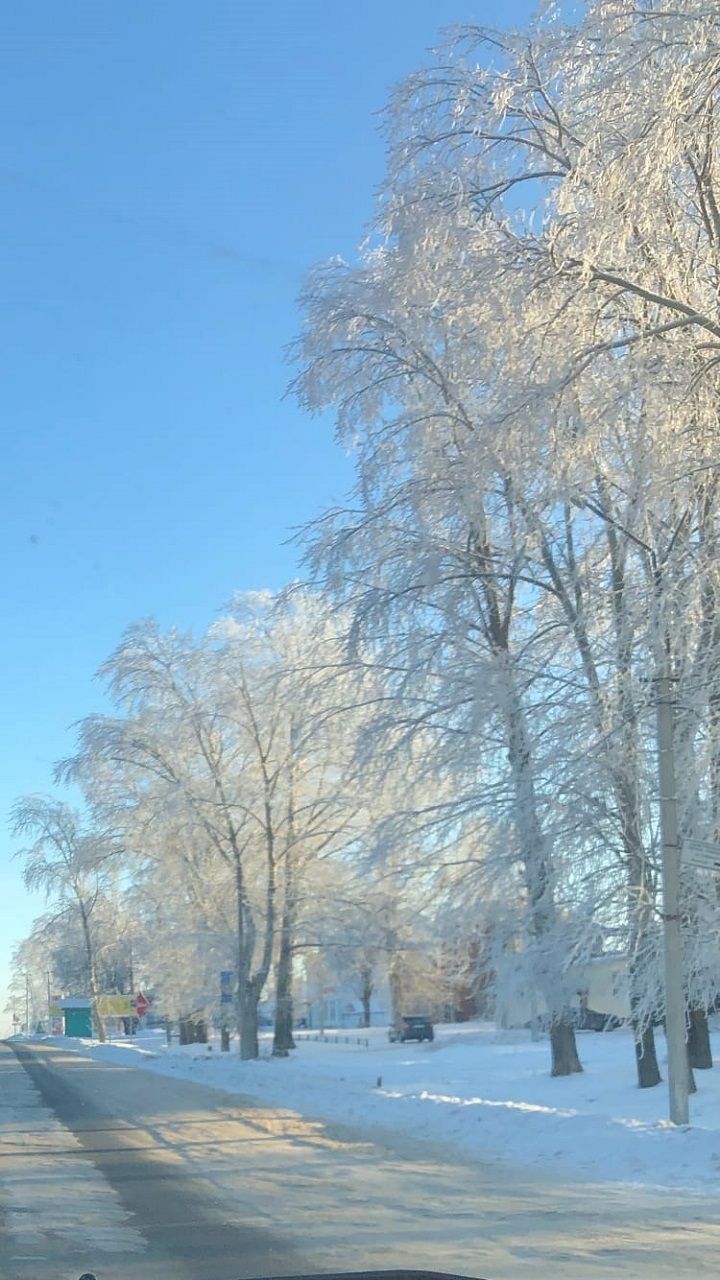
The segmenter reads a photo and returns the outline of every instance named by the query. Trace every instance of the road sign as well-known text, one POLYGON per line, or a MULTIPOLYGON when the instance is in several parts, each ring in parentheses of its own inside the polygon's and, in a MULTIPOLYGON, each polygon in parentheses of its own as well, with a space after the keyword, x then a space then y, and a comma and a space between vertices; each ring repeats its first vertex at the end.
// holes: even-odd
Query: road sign
POLYGON ((136 1002, 131 995, 108 994, 98 996, 98 1011, 100 1016, 129 1017, 134 1016, 136 1012, 136 1002))
POLYGON ((220 972, 220 999, 221 1005, 233 1004, 233 988, 234 972, 231 970, 224 970, 220 972))
POLYGON ((141 1018, 145 1015, 150 1007, 151 1000, 143 993, 141 992, 136 995, 135 1006, 136 1012, 138 1017, 141 1018))
POLYGON ((686 865, 705 870, 720 872, 720 846, 702 840, 684 839, 681 845, 681 861, 686 865))

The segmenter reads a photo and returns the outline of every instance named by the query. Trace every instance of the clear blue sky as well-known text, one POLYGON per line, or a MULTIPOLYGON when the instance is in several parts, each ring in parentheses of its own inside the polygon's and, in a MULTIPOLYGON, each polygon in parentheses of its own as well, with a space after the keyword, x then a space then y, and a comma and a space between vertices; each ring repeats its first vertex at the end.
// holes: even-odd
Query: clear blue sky
MULTIPOLYGON (((6 814, 15 795, 50 788, 52 763, 72 749, 71 723, 98 706, 101 694, 92 674, 131 620, 153 614, 163 623, 202 628, 236 589, 281 585, 298 569, 288 533, 350 487, 350 465, 333 442, 331 424, 307 419, 283 395, 288 376, 282 350, 299 326, 295 298, 307 267, 336 252, 351 256, 367 222, 384 163, 376 116, 394 82, 423 62, 443 26, 464 21, 504 24, 527 17, 525 0, 498 6, 483 0, 202 0, 37 0, 5 10, 0 58, 0 236, 3 288, 0 330, 3 498, 0 513, 5 616, 0 632, 0 808, 6 814)), ((8 833, 0 857, 0 1009, 10 950, 43 905, 24 894, 8 833)))

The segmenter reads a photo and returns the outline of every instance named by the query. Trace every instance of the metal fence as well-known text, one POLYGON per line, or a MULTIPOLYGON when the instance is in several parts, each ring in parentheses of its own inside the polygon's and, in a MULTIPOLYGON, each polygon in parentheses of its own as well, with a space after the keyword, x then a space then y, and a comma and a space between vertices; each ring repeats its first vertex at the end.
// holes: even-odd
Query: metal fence
POLYGON ((369 1038, 331 1033, 331 1034, 317 1032, 303 1031, 293 1031, 294 1038, 298 1040, 351 1045, 358 1045, 368 1048, 370 1043, 369 1038))

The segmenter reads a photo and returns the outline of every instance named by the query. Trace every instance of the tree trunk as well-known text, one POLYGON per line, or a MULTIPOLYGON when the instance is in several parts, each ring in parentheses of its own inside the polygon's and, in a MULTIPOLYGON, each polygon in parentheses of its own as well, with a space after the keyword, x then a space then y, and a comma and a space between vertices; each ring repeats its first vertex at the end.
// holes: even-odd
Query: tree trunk
POLYGON ((368 966, 364 966, 361 972, 361 979, 362 983, 361 992, 361 999, 363 1011, 362 1020, 362 1024, 364 1028, 369 1028, 371 1024, 371 1002, 373 990, 373 978, 372 969, 368 966))
POLYGON ((252 970, 256 939, 256 925, 246 891, 241 846, 234 834, 232 838, 234 865, 237 970, 236 1013, 240 1056, 243 1061, 259 1057, 258 1022, 258 1004, 271 966, 275 927, 275 879, 274 840, 269 782, 265 777, 265 839, 268 865, 265 904, 264 935, 260 965, 254 975, 252 970))
POLYGON ((295 823, 294 805, 293 764, 291 759, 289 774, 289 790, 287 820, 287 840, 283 862, 283 903, 280 927, 280 942, 276 968, 276 998, 272 1055, 284 1057, 288 1056, 288 1052, 296 1047, 293 1037, 293 952, 292 948, 295 918, 294 847, 295 823))
POLYGON ((569 1014, 559 1016, 551 1025, 550 1030, 551 1058, 551 1076, 556 1077, 582 1072, 583 1068, 578 1056, 574 1029, 569 1014))
POLYGON ((633 1034, 638 1088, 649 1088, 658 1085, 662 1080, 658 1064, 653 1023, 644 1018, 634 1016, 641 999, 642 986, 646 980, 642 970, 643 962, 637 959, 638 953, 642 954, 644 938, 650 922, 645 904, 638 906, 637 892, 639 887, 632 869, 634 859, 629 860, 629 878, 631 926, 629 977, 631 1020, 633 1034))
MULTIPOLYGON (((610 595, 614 624, 621 735, 619 751, 611 746, 607 761, 609 773, 616 799, 621 834, 627 864, 628 916, 630 922, 629 965, 630 1002, 639 1088, 651 1087, 660 1083, 652 1022, 634 1016, 642 1000, 646 983, 646 940, 654 924, 654 891, 642 838, 642 826, 638 798, 642 791, 638 775, 638 722, 633 693, 633 624, 625 603, 625 565, 626 545, 611 517, 607 486, 599 474, 596 479, 600 512, 604 520, 611 568, 612 589, 610 595)), ((577 576, 571 511, 566 507, 565 521, 570 585, 556 564, 551 544, 544 539, 543 555, 576 640, 591 699, 591 710, 600 739, 613 744, 616 737, 607 734, 602 686, 583 606, 583 588, 577 576)))
POLYGON ((289 1050, 296 1047, 293 1037, 293 1005, 292 982, 293 972, 292 927, 293 905, 286 895, 281 926, 280 946, 276 969, 276 999, 272 1056, 287 1056, 289 1050))
POLYGON ((180 1044, 186 1045, 195 1043, 195 1024, 191 1017, 187 1016, 180 1019, 179 1028, 180 1044))
MULTIPOLYGON (((618 758, 610 757, 610 773, 615 793, 627 868, 627 899, 630 934, 629 986, 638 1088, 656 1087, 662 1079, 658 1065, 653 1024, 646 1009, 644 1019, 634 1017, 647 985, 648 940, 654 927, 655 892, 643 840, 639 800, 642 790, 639 779, 638 719, 634 699, 632 679, 632 630, 625 603, 625 549, 614 526, 608 521, 606 528, 612 575, 612 603, 615 623, 616 653, 621 729, 618 758)), ((601 481, 599 487, 604 505, 608 498, 601 481)))
POLYGON ((644 1017, 636 1016, 643 999, 643 990, 647 982, 647 940, 654 923, 653 896, 649 879, 649 868, 640 836, 634 820, 636 810, 630 801, 627 788, 618 783, 617 791, 621 812, 625 817, 624 834, 627 862, 628 912, 630 920, 630 959, 628 968, 631 1013, 638 1088, 649 1088, 658 1085, 662 1079, 658 1065, 654 1029, 646 1008, 644 1017))
POLYGON ((92 1011, 97 1037, 100 1042, 105 1042, 106 1038, 102 1019, 99 1008, 99 994, 95 962, 94 950, 87 915, 84 904, 80 901, 80 913, 88 967, 89 987, 89 993, 92 1011))
POLYGON ((259 1053, 257 1014, 258 998, 250 974, 253 938, 246 925, 244 877, 241 857, 236 853, 235 866, 236 909, 237 927, 237 966, 238 974, 236 994, 236 1015, 240 1058, 246 1060, 257 1058, 259 1053))
POLYGON ((654 1034, 654 1029, 651 1025, 641 1029, 637 1023, 633 1023, 634 1044, 638 1079, 638 1087, 643 1088, 656 1087, 662 1080, 658 1065, 654 1034))
POLYGON ((292 1032, 293 1028, 292 962, 292 953, 290 945, 282 940, 276 973, 276 1002, 272 1056, 287 1056, 288 1051, 296 1047, 292 1032))
POLYGON ((90 997, 95 1027, 98 1041, 105 1043, 106 1038, 103 1021, 99 1007, 99 994, 95 975, 93 974, 90 979, 90 997))
POLYGON ((524 710, 516 684, 511 657, 507 648, 497 654, 505 688, 505 718, 508 754, 514 790, 517 829, 523 860, 524 877, 528 896, 530 930, 538 949, 538 986, 542 991, 550 1017, 551 1076, 569 1075, 583 1070, 577 1050, 574 1028, 563 998, 563 974, 554 953, 556 920, 556 910, 551 853, 538 816, 531 744, 524 710))
POLYGON ((245 1060, 259 1057, 258 1024, 258 1005, 270 971, 275 934, 275 894, 276 890, 274 845, 275 841, 273 826, 269 784, 266 778, 265 813, 265 837, 267 857, 267 879, 265 897, 264 935, 260 963, 253 974, 252 965, 256 932, 250 909, 245 899, 240 858, 236 858, 236 874, 239 878, 237 894, 238 900, 238 972, 240 1057, 245 1060))
POLYGON ((259 1055, 258 1026, 258 1009, 259 997, 255 990, 254 983, 246 983, 240 999, 240 1017, 239 1022, 240 1056, 242 1060, 256 1059, 259 1055))
POLYGON ((713 1061, 710 1041, 708 1020, 705 1011, 699 1008, 690 1009, 687 1043, 690 1068, 705 1070, 713 1067, 713 1061))
POLYGON ((693 1096, 697 1091, 697 1086, 695 1081, 693 1069, 688 1058, 687 1066, 688 1074, 688 1094, 693 1096))
MULTIPOLYGON (((388 968, 388 979, 391 1003, 391 1021, 393 1025, 397 1025, 403 1015, 402 965, 400 953, 395 950, 391 950, 388 968)), ((389 946, 394 946, 395 939, 388 939, 389 946)))

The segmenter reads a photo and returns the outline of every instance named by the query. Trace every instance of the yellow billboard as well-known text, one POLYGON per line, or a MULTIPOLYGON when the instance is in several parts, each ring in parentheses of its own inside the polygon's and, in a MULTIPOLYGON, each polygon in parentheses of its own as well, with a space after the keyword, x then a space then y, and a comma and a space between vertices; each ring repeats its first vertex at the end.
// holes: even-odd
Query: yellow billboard
POLYGON ((135 1002, 133 995, 101 995, 98 1000, 99 1012, 100 1017, 130 1017, 136 1015, 135 1002))

